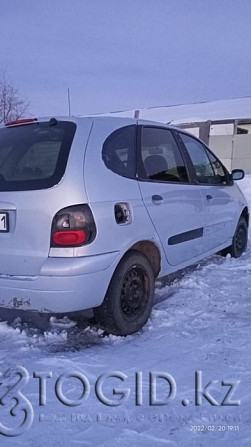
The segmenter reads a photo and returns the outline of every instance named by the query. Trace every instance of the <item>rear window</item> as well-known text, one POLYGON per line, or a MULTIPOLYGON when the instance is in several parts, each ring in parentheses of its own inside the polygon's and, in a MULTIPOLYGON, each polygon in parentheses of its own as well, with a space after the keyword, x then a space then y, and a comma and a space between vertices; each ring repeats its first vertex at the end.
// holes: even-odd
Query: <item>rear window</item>
POLYGON ((44 122, 12 127, 7 127, 0 130, 0 191, 31 190, 45 189, 56 185, 61 179, 65 171, 69 153, 76 129, 76 125, 71 122, 53 120, 48 122, 44 122))

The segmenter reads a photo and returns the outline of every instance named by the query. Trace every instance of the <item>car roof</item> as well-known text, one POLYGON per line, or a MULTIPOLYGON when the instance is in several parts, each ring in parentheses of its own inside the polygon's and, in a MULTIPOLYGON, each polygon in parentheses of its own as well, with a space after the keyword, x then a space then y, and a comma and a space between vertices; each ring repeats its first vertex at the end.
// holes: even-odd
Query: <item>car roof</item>
MULTIPOLYGON (((77 123, 87 119, 94 122, 111 121, 116 122, 117 124, 121 123, 121 124, 125 123, 128 125, 148 125, 159 127, 163 127, 169 129, 175 129, 187 133, 186 131, 182 129, 172 125, 161 122, 149 120, 145 120, 128 117, 116 117, 110 116, 90 115, 86 115, 80 116, 76 115, 68 116, 56 116, 51 115, 51 116, 40 117, 36 118, 36 122, 44 122, 48 121, 53 118, 59 121, 72 121, 77 123)), ((6 127, 2 123, 0 127, 6 127)))

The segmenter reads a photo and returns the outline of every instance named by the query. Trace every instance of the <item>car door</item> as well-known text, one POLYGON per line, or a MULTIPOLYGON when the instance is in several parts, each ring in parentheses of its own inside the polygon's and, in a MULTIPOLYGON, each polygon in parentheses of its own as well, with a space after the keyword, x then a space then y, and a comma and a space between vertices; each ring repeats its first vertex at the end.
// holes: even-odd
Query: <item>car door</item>
POLYGON ((203 205, 200 190, 197 185, 190 183, 189 174, 183 156, 170 129, 151 126, 139 126, 138 133, 138 159, 137 161, 138 181, 144 203, 154 226, 161 240, 166 257, 169 264, 177 266, 189 260, 194 258, 202 253, 202 245, 201 241, 203 232, 203 205))
POLYGON ((227 171, 222 164, 202 142, 189 135, 180 132, 179 134, 191 159, 194 169, 194 174, 202 195, 204 211, 204 224, 203 247, 204 253, 220 246, 229 240, 233 235, 236 224, 236 217, 238 210, 237 200, 234 199, 234 187, 227 171))

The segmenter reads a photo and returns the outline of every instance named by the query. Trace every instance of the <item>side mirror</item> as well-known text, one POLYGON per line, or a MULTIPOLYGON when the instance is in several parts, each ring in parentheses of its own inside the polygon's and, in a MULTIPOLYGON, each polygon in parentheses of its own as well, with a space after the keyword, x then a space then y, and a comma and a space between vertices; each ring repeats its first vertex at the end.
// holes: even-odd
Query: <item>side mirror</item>
POLYGON ((232 175, 232 179, 235 181, 241 180, 245 177, 245 173, 244 170, 240 169, 234 169, 231 174, 232 175))

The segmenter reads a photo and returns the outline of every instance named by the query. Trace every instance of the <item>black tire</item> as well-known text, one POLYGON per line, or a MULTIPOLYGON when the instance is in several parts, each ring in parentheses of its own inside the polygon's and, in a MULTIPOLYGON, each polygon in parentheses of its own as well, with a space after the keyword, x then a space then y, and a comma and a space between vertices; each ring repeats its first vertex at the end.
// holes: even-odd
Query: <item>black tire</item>
POLYGON ((245 218, 241 217, 239 221, 233 238, 232 245, 221 251, 221 256, 225 256, 228 254, 235 258, 239 257, 246 251, 248 239, 248 226, 245 218))
POLYGON ((115 271, 109 286, 103 303, 98 307, 93 309, 96 320, 106 332, 117 335, 125 336, 137 332, 146 323, 151 312, 154 294, 154 276, 153 269, 148 259, 139 252, 131 250, 122 258, 115 271))

